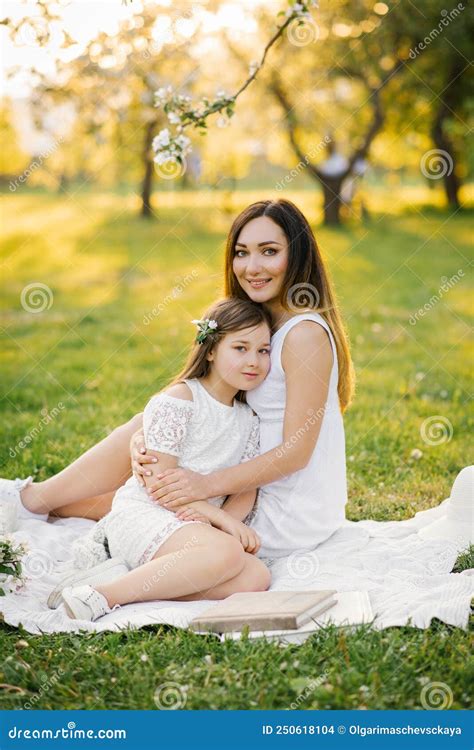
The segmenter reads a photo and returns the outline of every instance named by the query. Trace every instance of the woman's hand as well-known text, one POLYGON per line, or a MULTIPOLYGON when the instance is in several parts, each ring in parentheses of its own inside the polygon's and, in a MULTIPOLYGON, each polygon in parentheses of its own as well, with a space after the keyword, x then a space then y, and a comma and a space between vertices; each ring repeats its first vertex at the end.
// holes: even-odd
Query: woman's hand
POLYGON ((158 459, 154 456, 147 453, 143 431, 139 430, 131 437, 130 446, 132 471, 139 484, 144 487, 146 486, 143 476, 151 476, 152 472, 147 468, 146 464, 157 463, 158 459))
POLYGON ((158 481, 152 484, 147 491, 150 497, 168 510, 174 510, 190 503, 201 500, 205 500, 213 496, 209 475, 202 475, 193 471, 181 468, 175 468, 166 470, 157 475, 158 481))

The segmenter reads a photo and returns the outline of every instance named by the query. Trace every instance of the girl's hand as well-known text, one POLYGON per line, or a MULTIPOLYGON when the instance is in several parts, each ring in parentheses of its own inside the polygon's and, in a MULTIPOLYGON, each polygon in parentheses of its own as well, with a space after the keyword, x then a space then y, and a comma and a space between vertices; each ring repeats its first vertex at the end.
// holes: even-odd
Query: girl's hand
POLYGON ((151 476, 151 473, 145 464, 157 463, 158 459, 150 454, 148 454, 145 444, 143 431, 141 430, 133 434, 130 442, 131 462, 133 474, 141 486, 145 487, 146 485, 143 476, 151 476))
POLYGON ((259 537, 254 530, 243 523, 229 516, 220 525, 221 530, 237 538, 241 543, 245 551, 251 554, 256 554, 261 545, 259 537))
POLYGON ((201 500, 205 500, 213 496, 208 476, 189 470, 181 468, 173 468, 164 471, 157 475, 157 482, 151 485, 147 492, 151 498, 167 509, 174 510, 190 503, 201 500))
POLYGON ((197 510, 193 510, 193 506, 185 506, 178 509, 178 510, 175 514, 178 519, 185 521, 197 521, 205 523, 212 525, 210 520, 197 510))

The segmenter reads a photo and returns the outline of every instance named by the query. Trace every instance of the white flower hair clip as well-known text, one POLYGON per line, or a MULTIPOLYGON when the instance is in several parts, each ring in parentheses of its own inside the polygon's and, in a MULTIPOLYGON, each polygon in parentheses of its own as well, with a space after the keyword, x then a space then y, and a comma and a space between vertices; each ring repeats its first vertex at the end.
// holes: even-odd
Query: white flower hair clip
POLYGON ((198 334, 195 341, 200 344, 204 342, 208 334, 214 332, 218 327, 218 323, 214 320, 206 318, 202 320, 192 320, 191 322, 198 327, 198 334))

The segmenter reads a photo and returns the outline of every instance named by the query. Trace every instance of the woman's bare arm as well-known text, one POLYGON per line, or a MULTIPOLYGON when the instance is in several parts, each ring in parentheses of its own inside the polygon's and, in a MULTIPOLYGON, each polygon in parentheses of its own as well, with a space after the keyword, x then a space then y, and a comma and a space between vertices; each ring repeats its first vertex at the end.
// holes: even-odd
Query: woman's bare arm
POLYGON ((223 510, 237 520, 242 521, 246 518, 253 508, 255 503, 257 491, 254 489, 229 495, 226 499, 222 507, 223 510))

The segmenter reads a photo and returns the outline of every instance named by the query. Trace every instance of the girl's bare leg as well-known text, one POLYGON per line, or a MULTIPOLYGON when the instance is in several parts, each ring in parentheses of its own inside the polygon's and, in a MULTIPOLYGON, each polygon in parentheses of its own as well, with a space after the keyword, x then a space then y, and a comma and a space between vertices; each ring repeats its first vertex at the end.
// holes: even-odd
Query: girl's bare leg
POLYGON ((21 491, 22 501, 26 508, 37 513, 56 511, 63 516, 83 516, 97 520, 108 512, 113 494, 131 475, 129 444, 132 436, 142 425, 142 415, 138 414, 128 422, 113 430, 110 435, 87 451, 71 464, 59 473, 43 482, 33 483, 21 491))
POLYGON ((180 601, 189 601, 205 599, 213 599, 220 600, 239 592, 264 591, 269 588, 271 581, 271 573, 261 560, 254 555, 244 552, 245 561, 242 571, 235 577, 199 592, 180 597, 175 598, 180 601))
POLYGON ((245 552, 237 539, 206 524, 190 524, 179 529, 165 542, 152 560, 110 583, 94 587, 106 597, 110 607, 137 601, 164 600, 218 599, 223 598, 236 591, 263 590, 269 586, 269 572, 261 561, 245 552))

